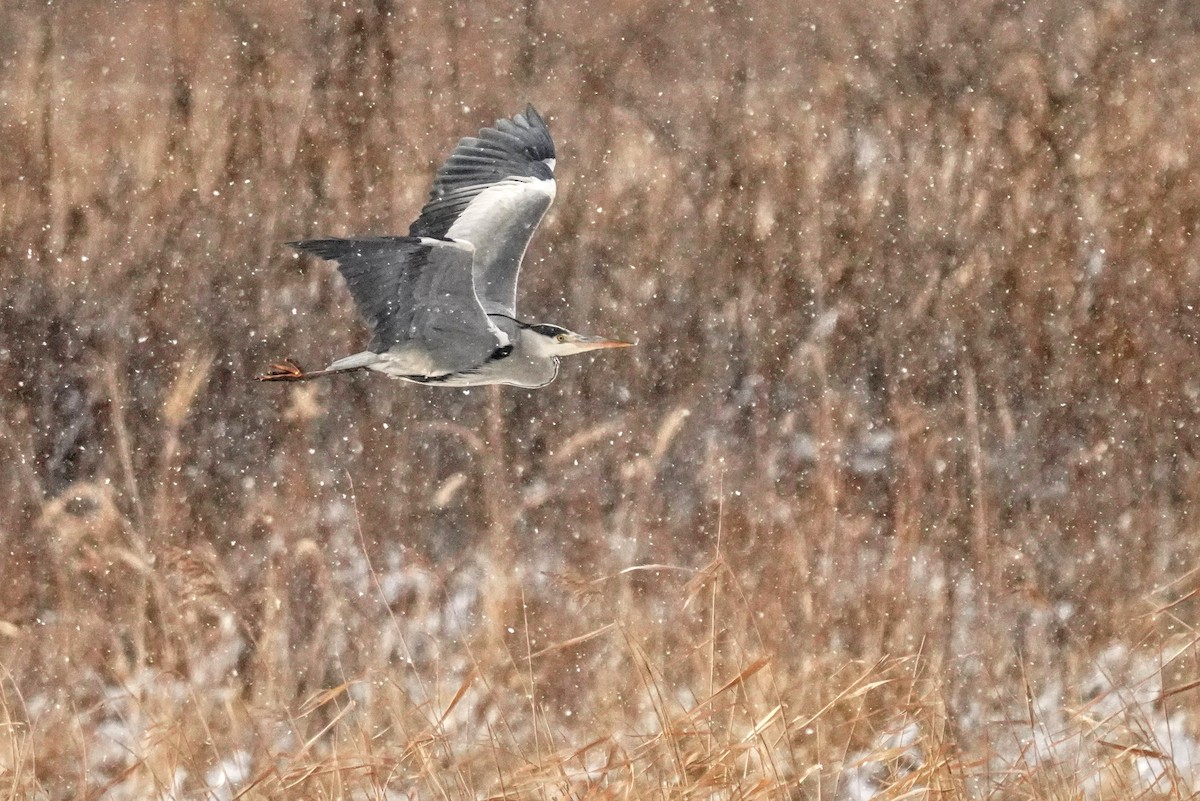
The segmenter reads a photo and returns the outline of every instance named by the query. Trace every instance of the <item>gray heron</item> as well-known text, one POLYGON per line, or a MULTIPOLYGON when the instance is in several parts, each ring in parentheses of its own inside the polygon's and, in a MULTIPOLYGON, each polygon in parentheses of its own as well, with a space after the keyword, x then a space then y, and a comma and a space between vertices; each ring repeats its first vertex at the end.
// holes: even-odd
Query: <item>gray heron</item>
POLYGON ((260 381, 297 381, 366 369, 417 383, 454 387, 501 384, 533 388, 545 386, 557 377, 559 357, 634 344, 619 340, 579 334, 558 325, 523 321, 516 315, 516 288, 521 262, 533 233, 555 197, 555 147, 546 124, 531 104, 525 111, 481 130, 478 136, 463 138, 437 172, 429 198, 406 236, 311 239, 287 243, 298 250, 336 262, 358 309, 374 333, 367 350, 334 361, 324 370, 306 372, 291 358, 273 366, 260 381))

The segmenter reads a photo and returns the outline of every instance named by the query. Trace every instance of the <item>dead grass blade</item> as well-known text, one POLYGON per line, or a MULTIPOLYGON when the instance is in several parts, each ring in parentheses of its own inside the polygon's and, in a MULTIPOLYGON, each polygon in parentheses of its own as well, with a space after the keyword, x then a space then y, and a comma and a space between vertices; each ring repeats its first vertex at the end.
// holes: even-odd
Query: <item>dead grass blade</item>
POLYGON ((348 680, 340 684, 330 688, 321 691, 312 696, 302 704, 297 716, 305 717, 344 694, 354 682, 353 680, 348 680))
POLYGON ((553 644, 533 653, 525 658, 529 660, 535 659, 546 654, 572 647, 583 643, 605 634, 616 628, 616 623, 609 623, 590 632, 553 644))
POLYGON ((714 701, 730 689, 741 684, 770 664, 772 658, 765 656, 757 659, 699 703, 688 712, 684 719, 689 720, 694 718, 714 701))
POLYGON ((823 714, 844 701, 853 694, 857 693, 862 681, 877 671, 888 657, 881 657, 847 687, 841 691, 833 698, 821 707, 818 711, 807 718, 795 722, 795 727, 802 730, 820 718, 823 714))
POLYGON ((748 742, 760 736, 773 723, 783 714, 783 705, 777 705, 755 723, 750 732, 743 737, 743 742, 748 742))
POLYGON ((549 457, 548 462, 554 465, 562 465, 568 463, 581 451, 594 443, 606 438, 614 436, 628 426, 628 421, 623 418, 619 418, 600 423, 578 432, 561 442, 556 449, 549 457))
POLYGON ((459 687, 445 709, 437 720, 435 726, 440 727, 465 695, 476 678, 478 671, 477 667, 472 666, 468 671, 459 687))
POLYGON ((177 429, 181 426, 201 389, 207 381, 214 363, 215 355, 211 352, 202 353, 195 349, 189 349, 180 361, 178 370, 163 404, 163 420, 171 429, 177 429))
POLYGON ((1124 745, 1098 738, 1095 742, 1099 745, 1110 749, 1118 751, 1122 754, 1131 754, 1135 756, 1160 760, 1168 764, 1172 764, 1172 757, 1157 750, 1135 745, 1124 745))
POLYGON ((1168 688, 1164 688, 1159 697, 1160 702, 1179 694, 1187 692, 1200 686, 1200 678, 1175 687, 1168 688))

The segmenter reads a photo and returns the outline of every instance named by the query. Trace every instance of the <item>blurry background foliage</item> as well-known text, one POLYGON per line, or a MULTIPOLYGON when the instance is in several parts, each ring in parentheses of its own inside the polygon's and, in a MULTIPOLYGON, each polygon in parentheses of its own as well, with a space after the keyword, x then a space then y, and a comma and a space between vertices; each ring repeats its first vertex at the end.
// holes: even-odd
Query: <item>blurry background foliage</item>
MULTIPOLYGON (((514 626, 547 642, 574 634, 569 587, 646 562, 698 570, 720 554, 737 577, 746 615, 765 630, 778 667, 920 652, 942 665, 949 707, 994 682, 1073 680, 1080 661, 1109 642, 1157 630, 1142 617, 1195 567, 1200 423, 1200 183, 1200 7, 1191 2, 930 0, 539 2, 39 2, 12 0, 0 12, 0 596, 0 662, 25 695, 68 693, 80 670, 109 683, 149 666, 188 671, 188 622, 171 597, 208 597, 246 638, 232 683, 246 696, 292 701, 375 663, 376 645, 353 635, 455 599, 455 581, 472 588, 450 639, 496 644, 514 626), (546 390, 437 391, 365 375, 293 388, 256 384, 250 377, 286 354, 313 368, 361 347, 367 335, 333 266, 298 257, 281 242, 309 236, 404 232, 455 140, 532 102, 547 117, 558 146, 559 197, 527 254, 520 314, 641 342, 636 349, 568 362, 546 390), (419 567, 432 583, 426 592, 359 585, 364 554, 378 570, 419 567), (269 653, 270 632, 291 632, 290 646, 269 653)), ((642 609, 668 652, 709 632, 711 609, 674 600, 688 574, 633 571, 607 609, 642 609)))

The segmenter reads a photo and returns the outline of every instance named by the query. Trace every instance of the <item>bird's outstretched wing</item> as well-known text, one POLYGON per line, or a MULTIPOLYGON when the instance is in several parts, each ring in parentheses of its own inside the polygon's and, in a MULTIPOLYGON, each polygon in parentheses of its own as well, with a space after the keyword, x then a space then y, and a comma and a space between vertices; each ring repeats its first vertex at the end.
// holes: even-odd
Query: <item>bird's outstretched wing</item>
POLYGON ((555 152, 550 133, 538 112, 530 104, 525 111, 481 130, 478 136, 463 138, 437 173, 429 199, 408 232, 413 236, 442 237, 468 241, 475 246, 473 273, 476 292, 485 311, 515 316, 516 286, 521 261, 533 233, 555 196, 554 166, 555 152))
POLYGON ((473 247, 467 242, 429 237, 330 238, 287 243, 300 250, 337 262, 359 311, 374 330, 370 350, 379 354, 407 344, 415 345, 430 363, 429 374, 460 372, 480 366, 498 347, 508 344, 507 339, 488 319, 475 293, 472 272, 473 247))

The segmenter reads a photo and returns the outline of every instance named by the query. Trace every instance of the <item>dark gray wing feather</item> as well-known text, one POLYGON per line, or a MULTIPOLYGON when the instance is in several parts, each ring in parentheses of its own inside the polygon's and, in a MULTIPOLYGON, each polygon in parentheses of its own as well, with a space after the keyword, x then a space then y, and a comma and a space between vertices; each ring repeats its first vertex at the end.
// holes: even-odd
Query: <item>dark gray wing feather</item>
POLYGON ((546 161, 555 159, 555 148, 547 126, 533 106, 529 105, 524 113, 496 121, 495 127, 481 129, 477 137, 464 137, 438 171, 429 198, 417 220, 412 223, 409 232, 410 236, 447 237, 450 228, 469 203, 487 187, 509 178, 520 177, 543 180, 553 180, 553 166, 546 161))
POLYGON ((297 249, 336 261, 360 313, 372 328, 374 335, 369 349, 379 354, 409 344, 417 345, 438 372, 450 373, 477 367, 505 340, 486 317, 475 294, 471 268, 473 254, 469 246, 451 241, 394 236, 341 239, 335 238, 290 242, 297 249))
POLYGON ((476 293, 486 311, 515 315, 515 292, 520 263, 532 234, 554 197, 554 145, 545 122, 531 105, 523 113, 497 121, 494 127, 482 129, 477 137, 464 137, 438 171, 430 197, 409 232, 411 236, 446 237, 468 241, 475 246, 474 275, 476 293))

